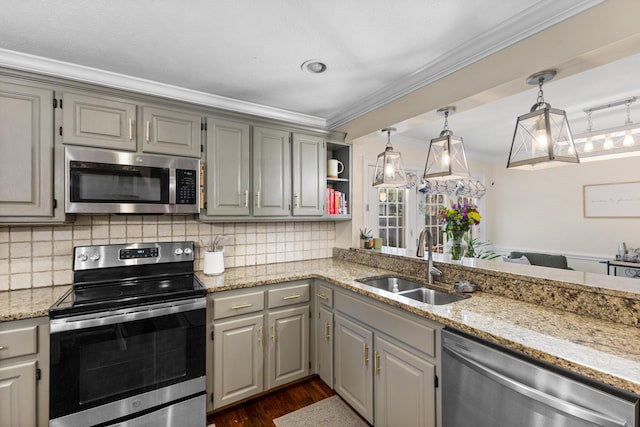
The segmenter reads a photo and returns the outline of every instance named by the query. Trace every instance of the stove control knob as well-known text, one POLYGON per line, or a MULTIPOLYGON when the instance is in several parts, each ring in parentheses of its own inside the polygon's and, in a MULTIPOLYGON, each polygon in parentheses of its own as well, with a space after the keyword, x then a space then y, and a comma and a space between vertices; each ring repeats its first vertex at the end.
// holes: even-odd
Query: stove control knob
POLYGON ((77 258, 78 261, 83 262, 87 261, 88 258, 86 254, 84 253, 82 253, 78 255, 77 258))
POLYGON ((183 253, 186 255, 191 255, 192 253, 192 249, 187 247, 187 248, 184 249, 183 253))
POLYGON ((182 248, 176 248, 174 252, 175 254, 175 255, 179 256, 183 254, 183 252, 182 248))
POLYGON ((100 258, 100 254, 98 253, 94 253, 90 258, 92 261, 97 262, 100 258))

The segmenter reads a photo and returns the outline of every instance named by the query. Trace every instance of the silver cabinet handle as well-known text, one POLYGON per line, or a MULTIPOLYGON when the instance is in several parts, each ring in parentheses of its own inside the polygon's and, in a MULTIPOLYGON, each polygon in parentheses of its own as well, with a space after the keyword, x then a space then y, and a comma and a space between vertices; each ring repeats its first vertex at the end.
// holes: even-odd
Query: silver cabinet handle
POLYGON ((605 427, 622 427, 626 426, 626 422, 622 420, 617 420, 592 411, 586 408, 575 405, 516 381, 485 366, 481 365, 459 353, 448 346, 443 346, 443 350, 448 353, 454 358, 471 369, 493 380, 515 392, 565 413, 597 425, 605 427))
POLYGON ((300 298, 302 296, 299 294, 294 294, 292 295, 288 295, 290 296, 283 297, 283 300, 287 300, 300 298))
POLYGON ((328 323, 325 323, 325 341, 329 341, 331 336, 330 333, 330 323, 326 322, 328 323))
POLYGON ((133 138, 133 131, 132 127, 133 125, 133 121, 130 117, 129 122, 129 140, 132 140, 133 138))
POLYGON ((300 200, 299 193, 295 193, 294 196, 294 205, 296 208, 300 208, 300 200))
POLYGON ((375 351, 374 354, 374 372, 377 374, 381 373, 380 372, 380 365, 379 361, 380 357, 380 353, 377 351, 375 351))
POLYGON ((149 142, 150 140, 150 121, 146 121, 146 141, 149 142))
POLYGON ((248 303, 243 304, 237 305, 230 307, 234 310, 245 308, 251 307, 254 304, 248 303))
POLYGON ((249 192, 247 189, 244 193, 244 207, 249 207, 249 192))
POLYGON ((273 342, 275 343, 276 341, 276 327, 275 322, 272 326, 272 335, 271 337, 273 342))
POLYGON ((258 209, 260 206, 260 192, 258 192, 260 191, 256 192, 256 205, 255 205, 258 209))
POLYGON ((9 348, 6 346, 0 346, 0 351, 3 350, 5 350, 9 348))
POLYGON ((330 298, 329 297, 323 294, 316 294, 317 297, 325 301, 326 301, 330 298))
POLYGON ((263 325, 260 325, 258 333, 258 342, 261 346, 262 343, 263 337, 263 325))

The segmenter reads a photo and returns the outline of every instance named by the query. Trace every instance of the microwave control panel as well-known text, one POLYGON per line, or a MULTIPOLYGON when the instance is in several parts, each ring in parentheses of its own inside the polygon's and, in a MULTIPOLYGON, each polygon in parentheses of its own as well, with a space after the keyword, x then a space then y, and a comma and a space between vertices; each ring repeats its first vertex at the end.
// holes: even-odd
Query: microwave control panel
POLYGON ((180 169, 176 169, 176 179, 177 183, 176 194, 176 204, 191 204, 195 205, 197 202, 196 192, 198 191, 197 186, 197 171, 193 170, 180 169))

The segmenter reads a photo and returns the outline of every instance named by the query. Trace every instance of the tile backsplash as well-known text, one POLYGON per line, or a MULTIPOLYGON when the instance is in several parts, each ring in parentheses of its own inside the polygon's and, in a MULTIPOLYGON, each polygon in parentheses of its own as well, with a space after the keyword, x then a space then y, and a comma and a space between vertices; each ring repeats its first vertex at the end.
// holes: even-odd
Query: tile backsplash
POLYGON ((202 223, 185 216, 141 216, 97 215, 93 216, 78 216, 74 224, 42 226, 0 226, 0 291, 37 287, 72 284, 72 254, 74 246, 165 241, 194 240, 196 247, 196 270, 202 270, 203 252, 200 248, 200 241, 209 242, 217 235, 224 234, 232 237, 224 249, 225 267, 244 266, 330 257, 335 241, 335 222, 226 223, 222 224, 202 223))

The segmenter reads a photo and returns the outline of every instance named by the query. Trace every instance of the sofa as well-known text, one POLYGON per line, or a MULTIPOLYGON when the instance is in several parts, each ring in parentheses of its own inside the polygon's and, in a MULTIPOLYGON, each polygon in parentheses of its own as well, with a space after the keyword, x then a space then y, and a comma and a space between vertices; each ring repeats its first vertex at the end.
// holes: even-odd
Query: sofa
POLYGON ((509 256, 510 259, 518 259, 522 257, 526 257, 531 265, 535 265, 548 267, 555 268, 566 269, 573 270, 568 266, 566 257, 563 255, 554 255, 541 253, 527 252, 512 251, 509 256))

